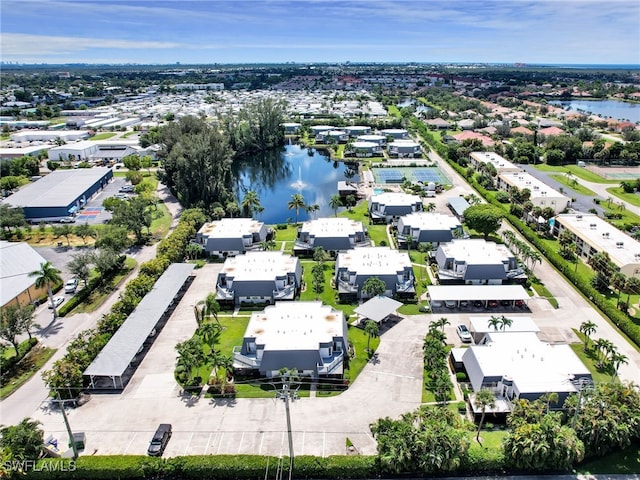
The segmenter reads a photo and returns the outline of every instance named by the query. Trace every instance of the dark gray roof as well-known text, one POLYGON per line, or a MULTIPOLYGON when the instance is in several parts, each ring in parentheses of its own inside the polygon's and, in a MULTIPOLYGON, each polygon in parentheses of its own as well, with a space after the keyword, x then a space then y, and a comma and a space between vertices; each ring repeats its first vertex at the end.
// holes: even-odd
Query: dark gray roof
POLYGON ((381 321, 389 315, 395 312, 402 304, 402 303, 386 296, 376 296, 361 305, 354 310, 357 314, 377 322, 381 321))
POLYGON ((448 203, 454 211, 456 215, 461 216, 464 212, 470 205, 463 197, 453 197, 448 199, 448 203))
POLYGON ((73 202, 82 195, 92 186, 109 173, 111 169, 104 167, 94 167, 89 169, 58 170, 50 173, 41 179, 26 186, 16 193, 6 198, 5 203, 18 207, 41 207, 66 206, 73 202))
POLYGON ((136 308, 101 351, 84 373, 87 376, 102 376, 117 377, 123 375, 128 366, 153 330, 182 287, 194 268, 195 264, 172 264, 156 282, 153 288, 141 301, 136 308))

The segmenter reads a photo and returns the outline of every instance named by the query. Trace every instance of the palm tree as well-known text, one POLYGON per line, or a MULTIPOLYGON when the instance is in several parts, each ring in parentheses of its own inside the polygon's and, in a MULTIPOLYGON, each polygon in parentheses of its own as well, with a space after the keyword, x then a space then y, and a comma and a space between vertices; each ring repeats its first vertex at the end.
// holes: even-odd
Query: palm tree
POLYGON ((430 202, 422 209, 426 212, 431 212, 435 211, 436 207, 436 204, 431 202, 430 202))
POLYGON ((319 212, 320 206, 317 204, 311 204, 313 205, 308 205, 306 208, 307 213, 311 215, 314 218, 318 218, 316 217, 318 210, 319 212))
POLYGON ((445 317, 440 317, 436 322, 437 326, 440 327, 441 330, 444 334, 444 329, 446 325, 450 325, 450 324, 449 320, 445 317))
POLYGON ((347 180, 347 185, 351 185, 351 181, 356 174, 356 171, 351 168, 346 168, 344 172, 344 175, 347 180))
POLYGON ((292 195, 290 200, 287 205, 289 210, 295 210, 295 222, 297 226, 298 220, 298 216, 300 208, 304 209, 305 207, 304 197, 299 193, 297 193, 292 195))
POLYGON ((337 211, 339 207, 343 206, 343 204, 340 195, 336 194, 335 194, 330 197, 329 205, 334 211, 334 216, 338 217, 337 216, 337 211))
POLYGON ((513 320, 503 315, 500 318, 500 322, 502 332, 503 331, 507 328, 505 327, 509 327, 513 324, 513 320))
POLYGON ((627 279, 626 275, 621 272, 615 272, 612 276, 610 281, 611 286, 618 292, 617 301, 617 307, 619 307, 620 303, 621 294, 625 287, 627 279))
POLYGON ((370 350, 370 340, 372 337, 375 338, 379 336, 379 328, 376 322, 372 320, 365 321, 364 330, 367 335, 367 352, 371 351, 370 350))
POLYGON ((275 240, 271 239, 267 240, 266 240, 260 243, 261 247, 264 251, 273 250, 271 249, 275 248, 276 244, 275 240))
POLYGON ((474 396, 473 402, 475 407, 481 409, 481 417, 478 428, 477 432, 476 439, 479 444, 481 443, 479 438, 481 429, 484 421, 487 408, 495 408, 495 402, 496 400, 494 392, 489 389, 483 388, 478 392, 474 396))
POLYGON ((53 308, 53 315, 54 319, 57 318, 57 310, 53 302, 53 298, 52 285, 63 282, 60 275, 61 271, 57 269, 48 261, 40 264, 40 269, 29 273, 29 277, 35 277, 35 287, 38 289, 42 288, 46 286, 50 303, 53 308))
POLYGON ((594 349, 596 350, 599 359, 602 360, 602 355, 605 351, 606 347, 607 349, 608 340, 601 338, 599 338, 593 342, 594 349))
POLYGON ((613 382, 618 373, 620 366, 624 364, 628 364, 628 357, 625 355, 617 352, 613 352, 610 361, 612 373, 612 377, 611 381, 613 382))
POLYGON ((579 328, 579 331, 584 334, 585 338, 585 342, 584 351, 586 352, 588 349, 588 345, 591 335, 595 333, 597 329, 597 325, 591 321, 582 322, 579 328))
POLYGON ((548 392, 546 393, 540 397, 540 400, 544 402, 546 405, 546 409, 547 413, 549 412, 551 403, 557 404, 559 400, 559 396, 557 392, 548 392))
POLYGON ((246 192, 246 193, 241 203, 241 207, 244 214, 248 216, 252 216, 254 212, 262 211, 263 208, 260 202, 258 194, 254 190, 250 190, 246 192))
POLYGON ((532 274, 534 271, 536 262, 537 263, 541 263, 542 261, 542 257, 540 253, 532 250, 530 254, 529 260, 531 261, 531 268, 532 274))
POLYGON ((204 342, 211 348, 211 352, 214 352, 214 347, 218 341, 220 336, 221 330, 219 324, 210 322, 202 324, 198 329, 198 333, 204 342))
POLYGON ((216 298, 215 294, 209 293, 205 300, 205 311, 207 316, 213 316, 217 323, 221 328, 221 325, 217 314, 220 312, 220 306, 216 298))
POLYGON ((494 329, 494 331, 498 331, 498 329, 501 324, 501 318, 497 316, 492 315, 489 320, 488 323, 488 327, 490 327, 494 329))

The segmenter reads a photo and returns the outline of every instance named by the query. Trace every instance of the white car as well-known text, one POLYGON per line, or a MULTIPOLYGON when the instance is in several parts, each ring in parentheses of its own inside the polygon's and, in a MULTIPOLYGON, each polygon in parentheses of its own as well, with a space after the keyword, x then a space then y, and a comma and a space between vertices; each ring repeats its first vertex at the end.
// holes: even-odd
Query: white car
POLYGON ((458 335, 461 341, 465 343, 471 343, 472 341, 472 337, 467 327, 463 324, 460 324, 456 326, 456 332, 458 335))
POLYGON ((76 290, 78 285, 78 281, 76 278, 72 278, 65 283, 64 288, 64 292, 67 293, 75 293, 76 290))
POLYGON ((60 297, 60 296, 54 298, 52 303, 50 302, 48 306, 49 309, 57 308, 58 306, 64 302, 64 297, 60 297))

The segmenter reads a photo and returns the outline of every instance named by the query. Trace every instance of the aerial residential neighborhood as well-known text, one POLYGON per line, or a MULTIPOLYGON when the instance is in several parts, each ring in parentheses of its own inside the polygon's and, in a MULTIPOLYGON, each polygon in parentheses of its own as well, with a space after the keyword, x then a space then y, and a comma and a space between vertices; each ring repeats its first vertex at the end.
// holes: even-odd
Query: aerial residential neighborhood
POLYGON ((55 71, 15 66, 2 73, 2 450, 10 456, 12 428, 35 432, 36 461, 60 460, 81 470, 86 457, 104 463, 104 476, 113 475, 113 459, 151 463, 164 475, 191 462, 201 467, 209 460, 233 456, 239 463, 256 461, 256 472, 313 465, 309 478, 320 478, 323 462, 344 462, 349 478, 374 476, 569 471, 638 445, 640 430, 628 429, 615 440, 594 440, 592 423, 601 409, 622 412, 599 429, 610 430, 615 423, 640 424, 640 122, 578 112, 555 102, 593 98, 606 79, 606 96, 598 101, 635 106, 640 74, 635 70, 591 73, 525 68, 344 64, 333 65, 167 66, 146 70, 144 75, 121 68, 134 79, 123 83, 109 68, 56 66, 55 71), (429 449, 446 444, 438 435, 451 432, 453 462, 397 465, 395 447, 408 441, 399 431, 433 434, 429 449), (568 451, 566 464, 556 465, 546 456, 537 469, 521 460, 527 458, 518 445, 506 450, 528 427, 545 425, 555 448, 568 451), (28 73, 50 88, 37 89, 23 76, 28 73), (477 456, 490 466, 477 472, 472 461, 477 456))

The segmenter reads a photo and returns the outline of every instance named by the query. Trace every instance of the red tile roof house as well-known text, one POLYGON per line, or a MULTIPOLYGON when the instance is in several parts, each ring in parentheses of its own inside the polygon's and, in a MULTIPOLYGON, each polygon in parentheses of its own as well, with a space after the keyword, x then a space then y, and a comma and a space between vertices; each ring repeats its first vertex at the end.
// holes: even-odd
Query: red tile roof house
POLYGON ((492 146, 496 143, 492 139, 476 132, 466 131, 460 133, 453 136, 457 141, 462 142, 468 139, 477 139, 481 141, 484 146, 492 146))
POLYGON ((548 137, 551 136, 556 136, 560 135, 565 134, 565 131, 558 127, 548 127, 539 130, 539 133, 548 137))

